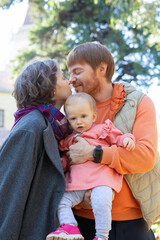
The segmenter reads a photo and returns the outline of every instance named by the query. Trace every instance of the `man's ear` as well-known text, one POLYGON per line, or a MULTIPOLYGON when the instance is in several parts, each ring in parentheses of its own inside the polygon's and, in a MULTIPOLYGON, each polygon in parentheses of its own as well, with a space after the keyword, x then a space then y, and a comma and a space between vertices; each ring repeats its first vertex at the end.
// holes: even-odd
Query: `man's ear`
POLYGON ((101 62, 98 68, 99 68, 99 73, 103 75, 104 76, 105 76, 107 69, 107 64, 103 62, 101 62))
POLYGON ((97 118, 97 112, 93 112, 93 122, 95 122, 97 118))

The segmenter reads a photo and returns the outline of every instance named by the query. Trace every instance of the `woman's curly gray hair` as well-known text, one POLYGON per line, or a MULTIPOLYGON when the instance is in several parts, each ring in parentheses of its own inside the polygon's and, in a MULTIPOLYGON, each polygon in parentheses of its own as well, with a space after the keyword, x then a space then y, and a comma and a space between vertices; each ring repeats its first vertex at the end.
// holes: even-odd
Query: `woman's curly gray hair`
POLYGON ((50 103, 54 104, 54 102, 53 98, 56 87, 56 82, 57 80, 56 75, 59 68, 57 62, 52 59, 48 59, 43 61, 38 61, 31 63, 23 69, 19 76, 18 77, 15 82, 14 88, 13 95, 16 100, 18 109, 21 109, 25 107, 30 105, 34 105, 50 103))

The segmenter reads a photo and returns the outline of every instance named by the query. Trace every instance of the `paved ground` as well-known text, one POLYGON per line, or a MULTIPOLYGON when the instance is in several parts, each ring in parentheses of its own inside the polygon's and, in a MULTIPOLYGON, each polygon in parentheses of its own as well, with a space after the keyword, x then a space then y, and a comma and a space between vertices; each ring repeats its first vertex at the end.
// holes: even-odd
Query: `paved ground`
POLYGON ((8 136, 10 131, 5 129, 6 128, 0 128, 0 145, 1 147, 4 141, 5 141, 8 136))

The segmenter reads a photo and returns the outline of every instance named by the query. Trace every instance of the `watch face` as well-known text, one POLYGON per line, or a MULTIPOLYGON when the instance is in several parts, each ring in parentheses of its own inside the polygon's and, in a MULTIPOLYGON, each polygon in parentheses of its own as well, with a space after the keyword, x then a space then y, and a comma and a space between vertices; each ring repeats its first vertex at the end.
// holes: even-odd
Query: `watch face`
POLYGON ((103 151, 101 147, 96 147, 94 150, 93 154, 94 160, 94 162, 99 163, 100 163, 101 159, 102 159, 103 151))

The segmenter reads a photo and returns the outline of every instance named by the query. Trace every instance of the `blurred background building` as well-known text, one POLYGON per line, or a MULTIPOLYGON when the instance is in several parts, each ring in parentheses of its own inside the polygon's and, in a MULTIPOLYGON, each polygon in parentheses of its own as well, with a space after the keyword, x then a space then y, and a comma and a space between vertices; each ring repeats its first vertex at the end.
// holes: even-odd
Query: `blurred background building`
POLYGON ((0 70, 0 147, 8 135, 12 126, 13 126, 14 121, 14 117, 13 115, 17 108, 16 109, 16 104, 15 100, 12 95, 14 81, 16 80, 12 77, 11 68, 11 60, 17 55, 18 51, 27 47, 29 43, 27 34, 32 25, 32 23, 29 16, 29 11, 27 11, 25 19, 23 24, 20 28, 17 33, 12 34, 12 36, 8 48, 9 46, 9 59, 10 61, 2 65, 4 65, 3 69, 0 70))

